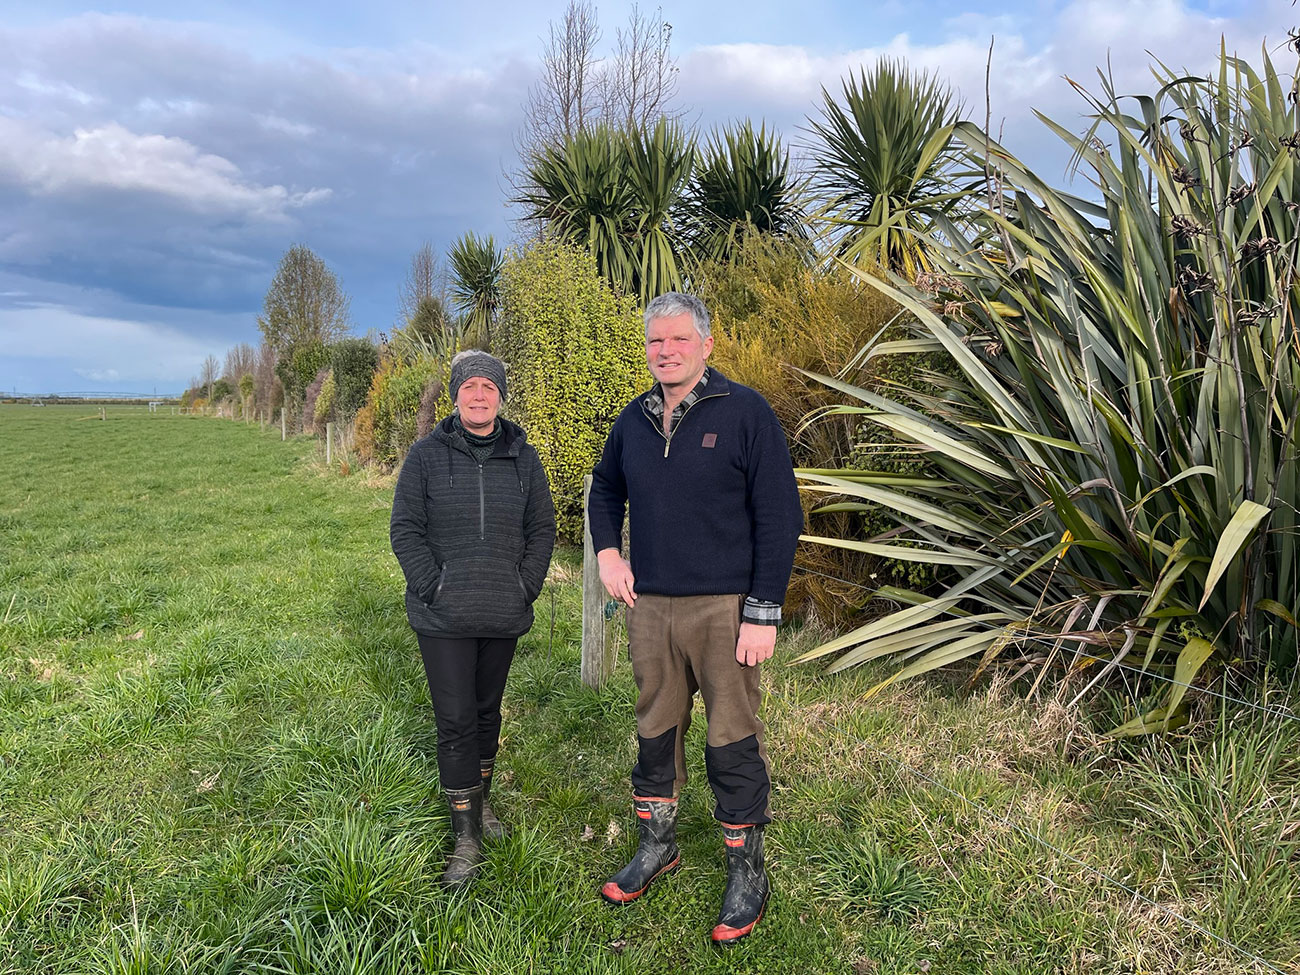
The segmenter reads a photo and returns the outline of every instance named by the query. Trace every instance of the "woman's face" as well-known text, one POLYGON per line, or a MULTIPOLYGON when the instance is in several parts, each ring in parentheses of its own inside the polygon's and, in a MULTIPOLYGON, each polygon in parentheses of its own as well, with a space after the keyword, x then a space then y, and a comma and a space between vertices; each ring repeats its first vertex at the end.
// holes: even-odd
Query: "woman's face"
POLYGON ((493 382, 483 377, 470 377, 458 389, 455 405, 458 409, 463 426, 470 432, 481 436, 489 434, 493 430, 500 406, 500 392, 493 382))

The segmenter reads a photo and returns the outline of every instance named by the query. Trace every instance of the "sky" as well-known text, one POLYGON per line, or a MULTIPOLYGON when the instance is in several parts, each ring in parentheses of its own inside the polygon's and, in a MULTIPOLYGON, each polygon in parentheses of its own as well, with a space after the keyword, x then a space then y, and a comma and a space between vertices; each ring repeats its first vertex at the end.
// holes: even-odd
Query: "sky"
MULTIPOLYGON (((427 241, 442 255, 464 231, 493 235, 500 245, 517 239, 519 211, 508 204, 524 101, 536 78, 549 21, 563 17, 565 0, 474 3, 322 0, 312 6, 286 0, 127 0, 108 6, 61 0, 7 0, 0 15, 0 393, 98 392, 175 393, 187 387, 207 355, 260 341, 256 318, 281 254, 296 242, 308 245, 331 266, 351 299, 355 333, 389 330, 396 322, 399 290, 414 254, 427 241)), ((888 55, 934 73, 957 91, 977 121, 985 116, 985 62, 993 40, 990 108, 1003 143, 1061 186, 1069 153, 1033 114, 1037 110, 1078 132, 1086 128, 1086 105, 1066 78, 1097 91, 1097 65, 1108 65, 1120 92, 1151 93, 1153 60, 1198 73, 1213 67, 1221 43, 1258 65, 1262 45, 1289 71, 1288 30, 1300 25, 1300 10, 1289 0, 1024 0, 1013 2, 788 0, 667 1, 662 5, 679 71, 677 105, 701 131, 745 117, 774 126, 798 156, 824 87, 835 93, 845 75, 888 55)), ((597 3, 606 53, 632 4, 597 3)))

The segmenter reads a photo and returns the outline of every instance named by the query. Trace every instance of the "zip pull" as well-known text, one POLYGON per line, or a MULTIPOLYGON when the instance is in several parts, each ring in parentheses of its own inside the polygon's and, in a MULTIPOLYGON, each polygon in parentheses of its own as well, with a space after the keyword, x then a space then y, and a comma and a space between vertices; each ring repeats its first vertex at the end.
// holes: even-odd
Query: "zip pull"
POLYGON ((665 443, 664 458, 668 458, 671 441, 670 437, 665 437, 665 443))

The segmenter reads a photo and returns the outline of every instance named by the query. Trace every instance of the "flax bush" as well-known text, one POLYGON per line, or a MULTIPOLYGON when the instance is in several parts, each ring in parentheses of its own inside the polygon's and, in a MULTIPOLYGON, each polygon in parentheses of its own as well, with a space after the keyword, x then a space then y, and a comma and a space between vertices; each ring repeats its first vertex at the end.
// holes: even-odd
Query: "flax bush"
MULTIPOLYGON (((844 651, 835 668, 889 655, 907 662, 895 677, 917 674, 969 657, 1065 660, 1103 675, 1120 661, 1173 679, 1162 704, 1116 729, 1125 734, 1167 728, 1182 720, 1185 690, 1211 660, 1249 676, 1270 663, 1295 665, 1297 623, 1300 355, 1295 323, 1300 307, 1300 190, 1295 157, 1300 141, 1292 78, 1280 78, 1265 54, 1262 71, 1224 54, 1216 78, 1163 76, 1159 96, 1121 100, 1108 86, 1092 103, 1097 125, 1082 139, 1053 126, 1074 149, 1101 201, 1098 205, 1058 192, 995 143, 991 162, 1001 168, 1005 200, 963 227, 941 221, 945 244, 934 248, 939 273, 925 290, 899 283, 887 290, 917 316, 913 338, 873 349, 874 354, 945 350, 960 370, 938 395, 884 396, 828 379, 857 402, 838 411, 864 416, 929 453, 944 475, 907 482, 880 476, 808 474, 808 485, 890 510, 916 549, 904 556, 895 545, 836 541, 862 550, 949 564, 960 578, 937 598, 899 588, 887 594, 907 608, 821 647, 811 657, 844 651)), ((956 131, 972 153, 983 153, 986 135, 965 122, 956 131)))

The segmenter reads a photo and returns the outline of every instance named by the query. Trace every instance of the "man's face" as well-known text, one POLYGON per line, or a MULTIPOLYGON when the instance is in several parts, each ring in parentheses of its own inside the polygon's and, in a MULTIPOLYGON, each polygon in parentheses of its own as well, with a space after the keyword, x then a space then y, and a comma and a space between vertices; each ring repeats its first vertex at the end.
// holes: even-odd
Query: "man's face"
POLYGON ((647 329, 645 342, 648 367, 655 379, 666 389, 673 388, 688 390, 693 387, 703 373, 706 361, 713 347, 713 338, 701 339, 689 311, 674 315, 652 319, 647 329))

